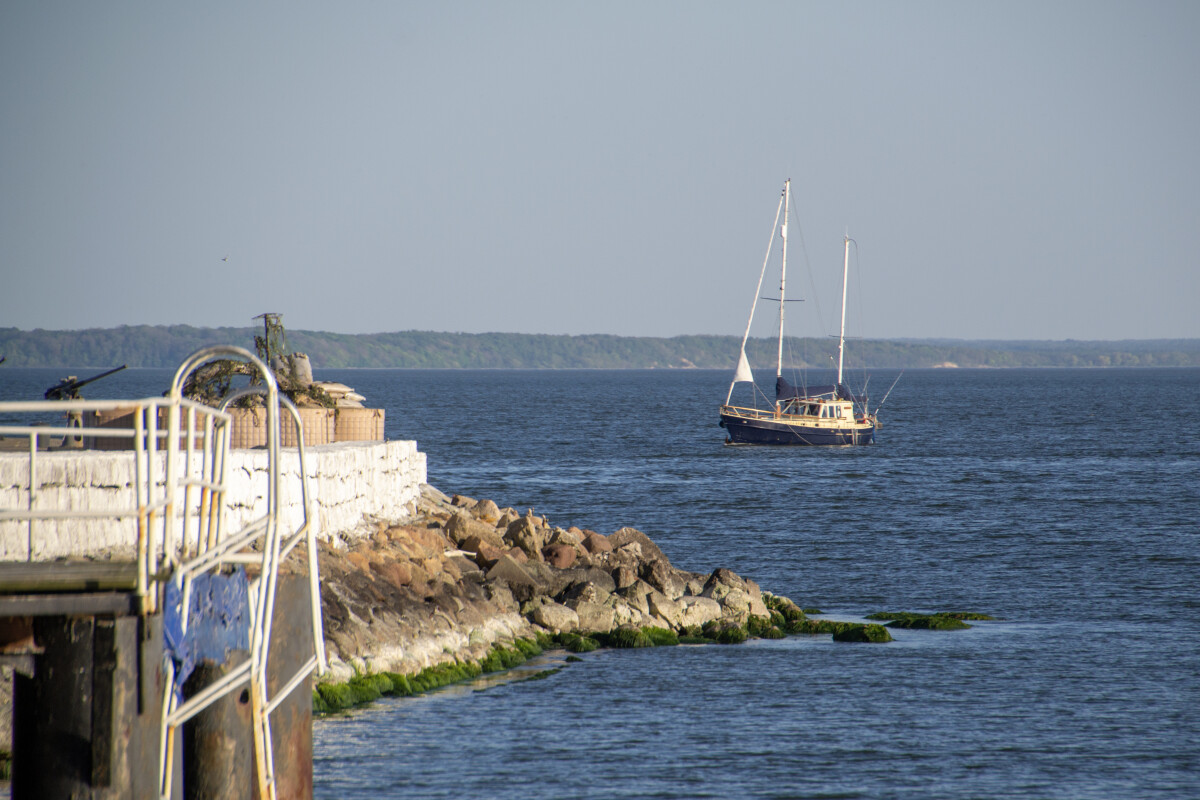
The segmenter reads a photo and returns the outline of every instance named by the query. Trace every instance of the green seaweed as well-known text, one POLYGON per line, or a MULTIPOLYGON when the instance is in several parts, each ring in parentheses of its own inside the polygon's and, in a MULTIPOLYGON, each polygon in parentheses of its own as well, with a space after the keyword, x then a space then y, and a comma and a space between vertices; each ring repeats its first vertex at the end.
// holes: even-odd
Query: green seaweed
POLYGON ((703 636, 681 635, 678 640, 680 644, 691 645, 703 645, 712 644, 713 640, 703 636))
POLYGON ((489 673, 507 670, 525 663, 529 657, 517 646, 510 648, 497 644, 479 664, 483 673, 489 673))
POLYGON ((560 645, 571 652, 576 653, 592 652, 600 647, 599 643, 593 638, 576 633, 563 633, 558 635, 557 640, 560 645))
POLYGON ((915 624, 897 624, 890 627, 921 628, 925 629, 948 630, 967 628, 972 626, 966 625, 959 626, 943 621, 948 620, 962 621, 967 620, 995 620, 992 616, 976 612, 937 612, 930 614, 915 612, 877 612, 867 616, 868 619, 901 623, 917 623, 915 624), (933 623, 925 622, 934 619, 933 623))
POLYGON ((714 620, 704 626, 703 635, 714 642, 721 644, 742 644, 748 639, 749 635, 746 628, 735 623, 722 622, 714 620))
POLYGON ((543 649, 538 642, 526 639, 516 639, 513 645, 525 655, 527 659, 541 654, 543 649))
POLYGON ((604 646, 614 648, 637 648, 654 646, 654 642, 647 633, 641 629, 621 627, 606 634, 597 634, 596 639, 604 646))
POLYGON ((654 646, 674 646, 679 644, 679 636, 672 630, 664 628, 651 626, 642 629, 645 634, 649 637, 654 646))
POLYGON ((944 615, 937 614, 935 615, 920 615, 909 618, 896 619, 887 623, 887 627, 902 629, 938 630, 959 630, 973 627, 962 620, 944 615))
MULTIPOLYGON (((411 696, 477 677, 485 671, 482 663, 471 661, 455 661, 431 666, 410 675, 388 672, 360 674, 343 683, 322 683, 313 688, 313 714, 329 714, 364 704, 385 696, 411 696)), ((483 661, 495 664, 524 663, 526 659, 521 650, 496 645, 483 661)))
POLYGON ((747 621, 745 628, 748 636, 761 638, 765 632, 772 627, 772 620, 768 617, 750 616, 747 621))
POLYGON ((565 659, 566 663, 579 663, 584 660, 575 655, 571 655, 565 659))
POLYGON ((558 667, 540 671, 522 680, 528 681, 541 680, 554 675, 562 671, 563 667, 558 667))
POLYGON ((816 610, 810 611, 802 609, 788 598, 773 595, 764 591, 763 596, 764 603, 771 612, 772 624, 784 629, 786 623, 790 623, 804 618, 806 613, 821 613, 816 610), (780 619, 776 618, 776 614, 780 619))
POLYGON ((877 624, 847 624, 833 634, 833 640, 840 642, 851 642, 884 643, 894 641, 885 626, 877 624))

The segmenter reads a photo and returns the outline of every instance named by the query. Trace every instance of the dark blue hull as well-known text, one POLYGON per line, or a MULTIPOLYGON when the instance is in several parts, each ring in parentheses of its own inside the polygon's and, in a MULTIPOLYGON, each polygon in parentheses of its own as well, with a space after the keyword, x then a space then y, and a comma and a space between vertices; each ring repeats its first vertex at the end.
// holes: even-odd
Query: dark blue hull
POLYGON ((760 419, 752 419, 730 414, 721 414, 721 425, 728 433, 727 443, 738 444, 811 446, 867 445, 873 443, 874 427, 821 428, 798 423, 760 419))

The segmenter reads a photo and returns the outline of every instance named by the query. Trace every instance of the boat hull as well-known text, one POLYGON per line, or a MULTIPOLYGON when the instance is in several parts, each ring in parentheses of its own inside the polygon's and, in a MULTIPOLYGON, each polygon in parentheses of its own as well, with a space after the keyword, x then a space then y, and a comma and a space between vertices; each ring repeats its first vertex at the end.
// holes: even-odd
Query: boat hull
POLYGON ((873 443, 874 425, 861 425, 838 427, 820 427, 795 421, 780 419, 748 418, 735 414, 722 413, 720 425, 728 432, 727 444, 742 444, 801 446, 843 446, 866 445, 873 443))

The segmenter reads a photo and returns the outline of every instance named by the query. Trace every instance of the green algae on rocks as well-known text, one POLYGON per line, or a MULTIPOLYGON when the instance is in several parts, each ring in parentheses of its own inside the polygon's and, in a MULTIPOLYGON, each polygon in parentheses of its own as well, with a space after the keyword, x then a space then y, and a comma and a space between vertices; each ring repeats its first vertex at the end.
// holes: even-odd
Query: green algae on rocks
POLYGON ((374 701, 384 696, 410 696, 423 693, 452 684, 474 679, 483 674, 503 671, 520 665, 544 651, 540 642, 517 638, 511 646, 495 645, 482 661, 454 661, 428 667, 414 674, 403 674, 387 672, 356 675, 344 683, 320 683, 313 689, 313 713, 325 714, 343 710, 374 701))
POLYGON ((973 627, 962 620, 991 620, 995 618, 985 614, 970 612, 937 612, 930 614, 914 612, 879 612, 866 616, 870 620, 891 620, 887 623, 887 627, 906 629, 937 630, 959 630, 973 627))
POLYGON ((884 643, 894 641, 885 626, 877 624, 847 624, 833 633, 833 641, 843 642, 884 643))

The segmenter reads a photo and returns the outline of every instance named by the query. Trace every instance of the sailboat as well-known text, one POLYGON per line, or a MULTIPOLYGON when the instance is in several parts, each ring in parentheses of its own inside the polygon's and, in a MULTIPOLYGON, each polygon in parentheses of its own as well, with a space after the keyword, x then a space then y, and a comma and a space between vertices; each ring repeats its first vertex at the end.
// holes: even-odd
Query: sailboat
POLYGON ((821 386, 793 386, 783 375, 783 347, 787 253, 787 225, 790 206, 790 179, 785 183, 750 315, 742 342, 738 362, 725 404, 720 407, 720 424, 727 432, 726 444, 805 445, 865 445, 873 443, 878 422, 875 415, 868 412, 866 398, 852 393, 843 381, 845 341, 846 293, 851 238, 846 237, 843 270, 842 304, 836 384, 821 386), (779 338, 777 351, 776 398, 773 408, 762 409, 730 405, 734 389, 738 382, 755 382, 746 354, 746 345, 777 229, 781 238, 782 261, 779 295, 779 338), (780 211, 785 222, 779 226, 780 211))

